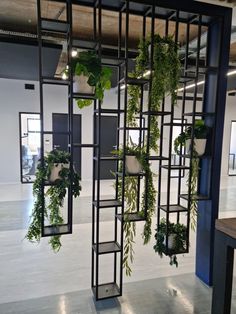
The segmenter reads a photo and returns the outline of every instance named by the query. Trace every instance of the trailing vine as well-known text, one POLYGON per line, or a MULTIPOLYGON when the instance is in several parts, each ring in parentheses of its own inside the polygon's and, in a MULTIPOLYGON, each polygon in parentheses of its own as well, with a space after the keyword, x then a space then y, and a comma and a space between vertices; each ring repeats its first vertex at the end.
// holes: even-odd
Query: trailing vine
POLYGON ((196 229, 197 218, 198 212, 197 202, 196 198, 197 190, 198 177, 199 169, 199 158, 198 158, 194 156, 191 161, 191 179, 190 176, 190 170, 189 172, 189 176, 187 182, 187 183, 190 187, 190 193, 191 197, 190 202, 190 217, 191 229, 194 230, 196 229))
MULTIPOLYGON (((44 167, 40 164, 38 165, 36 173, 36 178, 33 185, 33 195, 35 199, 31 220, 26 237, 31 242, 40 242, 42 226, 42 215, 44 211, 44 218, 48 219, 50 225, 55 226, 63 224, 63 217, 61 211, 67 191, 72 181, 72 195, 77 198, 80 194, 81 189, 79 176, 73 169, 72 174, 69 168, 63 167, 59 174, 60 177, 48 188, 44 195, 43 184, 50 179, 50 175, 54 164, 63 163, 69 164, 70 160, 70 156, 69 153, 55 150, 49 153, 44 160, 44 167)), ((50 237, 49 242, 54 252, 58 252, 61 247, 60 235, 50 237)))

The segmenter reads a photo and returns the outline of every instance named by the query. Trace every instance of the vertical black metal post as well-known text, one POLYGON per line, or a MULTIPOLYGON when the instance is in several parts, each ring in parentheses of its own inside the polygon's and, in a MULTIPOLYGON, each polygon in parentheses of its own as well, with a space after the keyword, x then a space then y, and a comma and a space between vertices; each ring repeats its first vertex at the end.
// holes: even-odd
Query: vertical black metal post
POLYGON ((204 92, 204 97, 203 110, 206 112, 215 112, 215 124, 213 140, 212 160, 208 159, 202 160, 202 169, 200 179, 200 193, 205 195, 209 190, 209 182, 213 182, 210 186, 210 193, 212 200, 200 202, 198 206, 199 216, 198 214, 197 231, 196 260, 196 275, 207 284, 212 286, 213 253, 214 255, 214 234, 215 220, 218 216, 219 206, 220 178, 221 174, 221 158, 225 109, 225 98, 227 86, 227 79, 226 75, 228 67, 229 52, 230 48, 231 10, 224 8, 224 18, 218 18, 216 22, 209 25, 208 30, 208 40, 207 71, 204 92))

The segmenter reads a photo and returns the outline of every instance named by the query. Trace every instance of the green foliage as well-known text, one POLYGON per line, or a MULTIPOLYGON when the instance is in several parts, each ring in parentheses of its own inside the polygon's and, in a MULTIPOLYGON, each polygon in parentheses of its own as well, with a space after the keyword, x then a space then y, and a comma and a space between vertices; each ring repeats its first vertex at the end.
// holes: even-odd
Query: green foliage
MULTIPOLYGON (((67 189, 70 185, 70 176, 72 183, 72 193, 74 197, 79 197, 81 189, 80 178, 73 168, 72 174, 68 168, 64 168, 59 172, 60 178, 55 181, 53 185, 48 188, 44 195, 43 185, 45 181, 49 181, 50 175, 54 164, 63 163, 70 163, 70 154, 66 152, 57 150, 52 150, 44 159, 44 166, 40 163, 37 168, 36 174, 36 178, 33 185, 33 195, 35 199, 34 206, 32 213, 31 220, 26 237, 31 242, 40 242, 42 225, 42 214, 44 209, 45 219, 46 217, 51 225, 55 226, 63 224, 63 218, 61 212, 66 194, 67 189)), ((60 235, 50 237, 49 243, 54 252, 58 252, 61 246, 60 235)))
POLYGON ((180 253, 186 249, 187 229, 188 228, 184 225, 179 223, 173 223, 169 222, 167 231, 167 224, 165 219, 163 218, 160 222, 159 227, 157 227, 155 236, 156 242, 153 248, 159 255, 162 259, 164 253, 170 257, 170 265, 174 265, 178 268, 178 263, 176 255, 178 253, 180 253), (176 235, 175 236, 174 241, 174 248, 172 249, 166 249, 166 245, 165 240, 167 237, 171 235, 172 234, 176 235), (173 251, 173 253, 170 252, 173 251))
MULTIPOLYGON (((95 88, 95 98, 103 102, 104 94, 105 90, 111 89, 111 83, 110 78, 111 80, 112 70, 108 67, 103 67, 101 61, 101 60, 95 51, 83 51, 79 53, 79 57, 72 60, 72 70, 73 74, 78 75, 83 75, 89 78, 87 82, 90 86, 95 88)), ((92 104, 92 100, 84 99, 77 99, 77 103, 79 108, 81 109, 92 104)))
MULTIPOLYGON (((179 59, 178 52, 179 47, 173 40, 172 36, 162 37, 159 35, 154 35, 153 60, 153 67, 150 106, 151 111, 159 111, 162 101, 164 97, 170 95, 172 99, 172 103, 175 104, 177 99, 177 92, 179 81, 181 64, 179 59)), ((154 151, 158 152, 158 146, 157 142, 160 136, 159 132, 158 121, 158 116, 152 116, 150 123, 150 146, 154 151)))
MULTIPOLYGON (((179 135, 174 141, 174 149, 177 154, 181 154, 180 153, 179 147, 187 145, 186 144, 186 142, 187 140, 192 138, 192 131, 193 133, 193 137, 197 139, 206 139, 209 131, 209 127, 205 125, 204 120, 197 120, 196 119, 194 128, 193 130, 192 126, 187 127, 185 131, 179 134, 179 135)), ((193 152, 195 156, 196 155, 197 157, 197 153, 194 151, 193 152)))
MULTIPOLYGON (((150 241, 151 237, 151 232, 152 218, 155 212, 156 204, 156 191, 154 187, 153 178, 153 174, 150 168, 145 147, 140 148, 137 144, 136 146, 130 139, 131 145, 127 146, 126 149, 125 155, 135 155, 139 162, 140 162, 145 173, 145 179, 144 188, 142 196, 142 202, 141 207, 142 209, 139 213, 142 218, 146 210, 146 220, 143 231, 142 236, 144 240, 144 244, 146 244, 150 241), (145 188, 147 183, 147 191, 145 188)), ((132 271, 130 265, 133 262, 134 256, 133 244, 135 243, 134 239, 136 234, 136 226, 135 222, 130 222, 127 214, 137 212, 138 192, 138 177, 126 175, 124 181, 124 197, 125 201, 124 224, 124 247, 123 266, 126 272, 126 276, 131 276, 132 271)), ((120 200, 122 196, 122 178, 118 178, 118 196, 120 200)), ((122 157, 124 153, 123 150, 117 150, 112 153, 122 157)), ((121 164, 119 171, 122 172, 121 164)))
POLYGON ((197 193, 197 187, 199 168, 199 159, 194 157, 191 161, 191 179, 190 176, 190 170, 189 172, 189 176, 187 182, 187 184, 190 188, 190 193, 191 197, 190 202, 190 217, 191 229, 194 230, 196 229, 197 217, 198 213, 197 208, 197 201, 195 196, 197 193))

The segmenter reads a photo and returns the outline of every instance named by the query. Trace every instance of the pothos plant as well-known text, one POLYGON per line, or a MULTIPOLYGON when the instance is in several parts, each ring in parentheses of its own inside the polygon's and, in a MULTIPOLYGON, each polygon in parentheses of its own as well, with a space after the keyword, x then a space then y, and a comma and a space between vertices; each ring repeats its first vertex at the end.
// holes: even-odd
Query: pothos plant
POLYGON ((159 225, 155 235, 156 242, 153 248, 154 248, 155 252, 157 252, 162 259, 163 255, 163 254, 167 254, 170 258, 170 265, 174 265, 178 268, 178 262, 176 254, 179 253, 184 252, 186 249, 187 243, 186 238, 187 240, 187 228, 185 225, 178 223, 173 223, 169 222, 168 225, 168 234, 167 231, 167 224, 166 219, 162 218, 159 225), (172 236, 172 246, 170 249, 170 238, 172 236), (166 239, 168 236, 168 243, 169 249, 166 245, 166 239))
MULTIPOLYGON (((132 264, 134 259, 134 253, 133 244, 135 243, 136 229, 136 223, 129 220, 129 213, 137 213, 138 191, 138 176, 131 176, 127 173, 124 179, 124 197, 125 201, 124 222, 124 244, 123 267, 125 270, 127 276, 130 276, 132 272, 130 264, 132 264)), ((145 175, 145 179, 144 188, 142 196, 141 210, 139 213, 140 217, 144 217, 146 212, 146 219, 142 235, 144 243, 145 245, 150 241, 151 237, 151 233, 152 217, 155 213, 156 197, 156 191, 154 187, 153 178, 153 174, 150 168, 145 147, 140 147, 136 145, 131 141, 131 145, 127 146, 125 150, 125 154, 125 155, 130 154, 135 155, 138 160, 141 164, 145 175)), ((122 178, 118 178, 118 198, 121 199, 122 197, 122 178)), ((116 150, 118 151, 113 151, 113 153, 122 157, 124 153, 124 150, 116 150)), ((121 163, 119 171, 123 172, 121 163)))
MULTIPOLYGON (((31 242, 40 242, 42 227, 42 219, 46 218, 51 226, 57 226, 63 224, 63 217, 61 212, 68 187, 72 184, 72 195, 77 198, 80 194, 81 188, 79 175, 74 170, 70 171, 69 167, 63 167, 59 173, 59 177, 52 183, 44 194, 43 184, 50 180, 51 171, 55 165, 61 163, 66 164, 70 164, 70 154, 64 151, 56 150, 52 150, 44 159, 44 164, 39 164, 35 174, 36 178, 33 184, 33 195, 35 199, 34 206, 32 213, 31 220, 26 237, 31 242), (44 211, 44 218, 42 216, 44 211)), ((58 252, 61 247, 60 235, 56 235, 51 237, 50 238, 49 243, 54 252, 58 252)))
MULTIPOLYGON (((103 66, 100 58, 95 51, 81 51, 78 57, 72 59, 72 73, 79 76, 82 75, 86 76, 88 78, 87 82, 90 86, 95 88, 95 98, 103 102, 104 94, 105 90, 111 89, 111 78, 112 72, 111 68, 103 66)), ((81 109, 92 104, 92 99, 77 99, 77 106, 81 109)), ((68 76, 69 74, 69 68, 63 72, 68 76)))

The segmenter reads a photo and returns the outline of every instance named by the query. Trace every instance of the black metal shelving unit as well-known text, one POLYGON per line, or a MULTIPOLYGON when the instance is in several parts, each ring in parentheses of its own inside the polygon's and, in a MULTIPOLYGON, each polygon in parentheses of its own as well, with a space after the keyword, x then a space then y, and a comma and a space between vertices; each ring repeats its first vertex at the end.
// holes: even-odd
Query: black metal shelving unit
MULTIPOLYGON (((42 16, 42 0, 37 0, 38 33, 39 77, 40 114, 40 118, 41 128, 40 132, 41 136, 41 156, 40 161, 42 166, 44 165, 45 149, 44 145, 45 141, 45 136, 62 135, 66 135, 68 138, 68 151, 71 157, 70 164, 70 169, 73 169, 73 117, 73 104, 69 96, 72 88, 72 80, 64 80, 53 77, 44 77, 43 60, 44 59, 42 47, 44 42, 43 37, 44 34, 58 36, 67 42, 68 56, 68 65, 70 61, 70 56, 69 52, 70 48, 71 28, 71 1, 66 1, 66 21, 60 21, 46 18, 42 16), (45 108, 44 104, 46 96, 45 95, 44 89, 46 85, 63 85, 68 86, 68 132, 56 132, 52 130, 45 130, 45 108)), ((73 206, 72 185, 72 181, 68 189, 67 200, 67 222, 63 224, 55 226, 53 225, 48 225, 45 219, 45 190, 47 186, 53 185, 54 184, 46 181, 42 184, 41 190, 43 201, 42 226, 42 237, 68 234, 72 234, 73 216, 73 206)))
MULTIPOLYGON (((102 157, 101 152, 101 117, 105 114, 111 114, 116 116, 118 121, 117 138, 118 148, 126 149, 130 130, 135 130, 139 132, 139 146, 142 145, 143 134, 145 134, 147 151, 149 162, 157 163, 159 171, 158 176, 157 223, 159 227, 161 217, 166 217, 167 225, 167 235, 169 220, 179 222, 184 220, 187 227, 187 244, 186 249, 180 252, 174 252, 168 249, 168 236, 166 243, 166 254, 181 254, 189 252, 190 213, 189 209, 192 196, 188 185, 187 191, 183 184, 182 171, 191 171, 192 152, 187 154, 182 147, 178 165, 172 165, 172 151, 173 127, 180 126, 182 131, 189 126, 194 127, 196 119, 201 117, 208 126, 212 127, 212 147, 211 154, 201 157, 200 163, 198 195, 194 197, 211 211, 211 220, 217 217, 218 209, 218 197, 219 183, 212 186, 211 182, 219 181, 220 171, 220 160, 219 151, 223 141, 215 139, 221 138, 223 133, 223 127, 226 80, 223 73, 227 66, 227 47, 229 47, 229 36, 224 34, 226 30, 230 31, 229 12, 210 5, 188 0, 181 1, 181 9, 177 2, 172 0, 139 0, 133 1, 79 0, 56 0, 67 4, 67 19, 64 23, 56 20, 41 19, 40 10, 40 0, 38 0, 38 7, 39 61, 41 125, 41 155, 44 155, 43 142, 44 131, 43 114, 43 84, 68 84, 69 114, 69 128, 68 133, 70 146, 68 151, 73 152, 74 147, 93 148, 92 229, 92 261, 91 284, 96 300, 106 299, 122 295, 123 283, 123 273, 122 269, 124 237, 123 233, 125 218, 132 222, 145 221, 147 211, 146 207, 144 217, 139 216, 140 206, 140 194, 141 180, 145 179, 145 172, 137 175, 138 189, 137 212, 131 213, 125 216, 125 197, 126 159, 124 153, 122 158, 116 156, 112 157, 102 157), (180 42, 179 28, 184 26, 186 32, 185 55, 182 59, 182 74, 180 80, 180 84, 184 89, 178 93, 178 111, 174 103, 168 104, 166 99, 163 99, 161 109, 156 112, 150 109, 150 88, 152 81, 152 75, 147 79, 136 79, 129 77, 128 73, 131 51, 129 42, 130 24, 130 19, 132 15, 142 16, 142 34, 144 38, 151 33, 151 55, 150 60, 153 60, 153 42, 154 34, 159 32, 157 20, 164 22, 164 35, 174 34, 175 42, 180 42), (93 95, 73 93, 73 78, 71 73, 68 81, 63 81, 52 78, 43 77, 42 70, 42 31, 66 35, 68 46, 68 64, 70 65, 71 57, 70 53, 72 48, 94 49, 101 58, 104 66, 116 67, 118 71, 117 84, 117 108, 107 109, 103 108, 101 102, 96 100, 93 95), (79 98, 94 99, 93 126, 93 144, 73 143, 72 132, 73 100, 79 98), (72 4, 93 7, 93 40, 87 41, 73 37, 72 4), (116 11, 118 23, 117 54, 113 56, 104 55, 102 23, 103 10, 116 11), (101 162, 116 160, 116 168, 115 179, 116 190, 114 199, 102 199, 101 194, 101 162), (128 85, 138 85, 141 91, 140 113, 137 117, 138 127, 130 127, 127 123, 128 85), (107 241, 102 242, 100 234, 102 211, 112 210, 114 214, 114 231, 107 241), (159 118, 160 133, 159 148, 159 155, 152 154, 149 145, 151 115, 159 118), (111 267, 113 275, 110 281, 104 283, 100 280, 101 264, 101 256, 111 254, 113 261, 111 267), (204 66, 200 62, 201 36, 203 28, 208 32, 207 57, 204 66), (190 41, 190 30, 192 26, 197 27, 197 42, 195 62, 195 66, 191 60, 190 41), (198 80, 205 78, 204 97, 198 97, 198 80), (177 181, 178 187, 174 202, 171 198, 171 188, 173 180, 177 181), (149 87, 148 108, 144 108, 143 98, 144 92, 149 87), (185 88, 191 84, 195 84, 191 97, 185 88), (118 193, 118 183, 122 182, 122 191, 120 200, 118 193), (214 38, 220 41, 222 46, 214 47, 214 38), (173 171, 179 172, 177 179, 170 176, 173 171), (175 123, 173 119, 181 119, 181 123, 175 123), (214 98, 210 93, 215 87, 214 98), (170 136, 165 138, 166 131, 170 136)), ((69 217, 68 231, 63 225, 59 231, 72 232, 72 200, 71 195, 68 199, 69 217)), ((213 243, 213 222, 208 225, 207 231, 204 235, 209 243, 213 243)), ((197 270, 199 277, 203 272, 200 266, 201 252, 198 248, 197 259, 197 270)), ((198 247, 202 247, 205 240, 202 235, 198 235, 199 239, 198 247)), ((212 251, 209 247, 208 258, 211 264, 212 251)), ((151 74, 153 65, 151 61, 149 70, 151 74)), ((43 234, 49 235, 47 230, 43 230, 43 234)), ((203 226, 202 217, 198 223, 203 226)), ((148 183, 146 179, 145 190, 148 183)))

